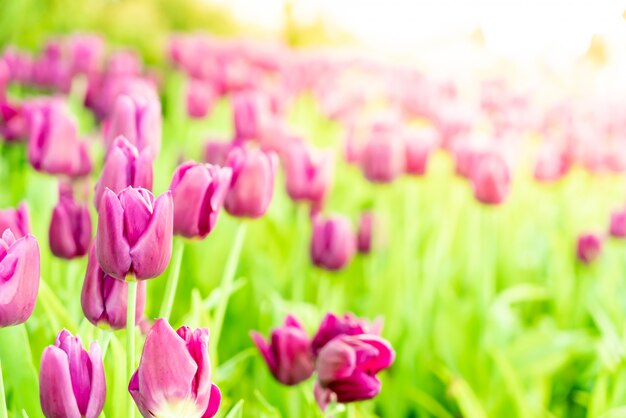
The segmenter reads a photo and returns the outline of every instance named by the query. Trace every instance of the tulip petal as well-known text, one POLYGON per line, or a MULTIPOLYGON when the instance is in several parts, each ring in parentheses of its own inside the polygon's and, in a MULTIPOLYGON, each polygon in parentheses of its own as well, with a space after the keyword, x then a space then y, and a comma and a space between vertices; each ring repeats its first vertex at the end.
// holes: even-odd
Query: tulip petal
POLYGON ((89 395, 88 405, 85 414, 85 418, 97 418, 102 411, 106 398, 106 385, 102 353, 99 344, 96 342, 92 342, 90 347, 89 356, 91 367, 91 389, 89 395))
POLYGON ((131 265, 130 247, 124 235, 124 211, 120 202, 116 195, 111 190, 107 189, 104 193, 100 203, 96 249, 98 261, 103 271, 119 279, 123 279, 130 269, 131 265))
POLYGON ((40 400, 43 412, 47 418, 80 418, 81 416, 72 388, 72 384, 68 362, 67 354, 59 348, 54 346, 49 346, 44 351, 42 355, 40 374, 40 400))
POLYGON ((221 402, 221 393, 218 387, 214 384, 211 385, 210 396, 209 401, 207 409, 201 418, 211 418, 216 415, 219 409, 221 402))

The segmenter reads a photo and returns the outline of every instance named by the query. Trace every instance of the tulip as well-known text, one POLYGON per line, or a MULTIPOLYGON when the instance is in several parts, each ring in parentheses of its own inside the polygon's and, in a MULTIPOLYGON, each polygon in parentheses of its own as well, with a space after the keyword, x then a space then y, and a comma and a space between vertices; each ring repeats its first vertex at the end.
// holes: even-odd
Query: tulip
POLYGON ((357 249, 359 253, 365 254, 369 254, 371 250, 372 246, 372 232, 374 220, 372 212, 366 212, 361 215, 359 222, 357 237, 357 249))
POLYGON ((22 202, 17 208, 9 208, 0 210, 0 230, 3 231, 7 229, 10 229, 16 239, 24 236, 30 232, 29 211, 26 203, 22 202))
POLYGON ((238 140, 244 140, 257 139, 261 137, 271 122, 271 113, 269 99, 259 92, 247 91, 235 94, 232 99, 233 117, 235 136, 238 140))
POLYGON ((69 41, 69 57, 71 72, 73 74, 92 74, 98 71, 100 67, 104 53, 105 45, 104 40, 100 37, 96 35, 77 34, 72 36, 69 41))
POLYGON ((10 229, 6 229, 0 239, 0 327, 5 327, 20 324, 26 321, 34 311, 40 278, 40 255, 37 240, 29 233, 17 240, 10 229))
POLYGON ((90 244, 92 228, 89 210, 86 205, 80 205, 74 200, 71 188, 61 184, 59 191, 59 201, 53 210, 49 231, 49 243, 52 253, 56 256, 61 258, 70 259, 82 256, 86 254, 90 244))
POLYGON ((101 348, 97 342, 92 342, 88 353, 83 347, 80 337, 74 336, 68 331, 64 329, 58 334, 54 345, 46 347, 42 354, 39 381, 40 387, 40 401, 43 412, 46 418, 97 418, 102 412, 106 396, 106 385, 101 348))
POLYGON ((216 223, 227 192, 229 188, 232 174, 230 167, 223 168, 207 164, 201 164, 193 162, 186 162, 179 166, 174 173, 170 188, 174 204, 174 233, 189 238, 197 237, 204 238, 212 231, 216 223))
POLYGON ((105 190, 100 204, 96 246, 98 262, 105 273, 122 280, 130 273, 138 280, 142 280, 158 276, 165 270, 171 258, 173 233, 173 204, 171 192, 164 193, 155 200, 152 194, 146 189, 128 187, 116 195, 110 189, 105 190))
POLYGON ((405 149, 405 169, 406 173, 420 175, 424 175, 426 171, 429 157, 436 145, 437 141, 435 130, 429 129, 422 129, 408 132, 404 135, 405 149))
POLYGON ((366 178, 370 181, 376 183, 387 183, 391 182, 403 172, 405 168, 405 146, 403 141, 397 137, 397 133, 395 129, 388 127, 373 127, 371 136, 363 148, 361 156, 361 168, 366 178))
MULTIPOLYGON (((126 326, 128 283, 114 278, 103 272, 98 263, 95 248, 92 244, 89 252, 87 268, 81 294, 81 304, 84 315, 94 326, 108 326, 112 329, 122 329, 126 326)), ((135 316, 136 325, 142 320, 144 311, 146 294, 146 283, 142 281, 138 283, 135 316)))
POLYGON ((209 140, 205 143, 204 154, 204 159, 208 164, 223 166, 227 163, 228 155, 233 148, 237 146, 235 143, 218 140, 209 140))
POLYGON ((323 411, 331 401, 343 403, 372 399, 381 392, 381 383, 375 374, 391 366, 395 358, 395 353, 388 341, 378 336, 367 334, 353 336, 344 335, 334 339, 321 349, 317 361, 316 368, 318 380, 315 387, 315 397, 323 411))
POLYGON ((224 206, 228 213, 237 217, 257 218, 263 216, 267 210, 272 199, 277 162, 276 154, 272 152, 267 153, 257 149, 246 149, 242 147, 237 147, 230 152, 227 161, 227 166, 232 167, 232 176, 231 187, 227 194, 224 206))
POLYGON ((566 153, 553 146, 544 146, 540 151, 535 162, 534 177, 537 181, 544 182, 553 182, 563 177, 569 169, 571 164, 566 153))
POLYGON ((0 135, 8 142, 13 142, 22 140, 27 138, 28 134, 28 126, 22 105, 17 105, 4 101, 0 101, 0 135))
POLYGON ((212 374, 208 352, 209 333, 207 328, 201 328, 194 331, 187 327, 180 327, 177 332, 163 319, 157 319, 147 336, 138 369, 132 376, 128 389, 144 418, 164 417, 211 418, 216 414, 220 406, 221 396, 219 389, 212 381, 212 374))
POLYGON ((577 243, 577 256, 578 260, 585 264, 590 264, 598 258, 600 254, 602 249, 603 243, 602 237, 596 234, 592 233, 587 233, 579 236, 577 243))
POLYGON ((280 382, 286 385, 295 385, 307 379, 312 375, 314 368, 314 358, 311 349, 311 342, 306 332, 300 324, 293 316, 289 315, 285 320, 283 326, 275 329, 272 332, 270 341, 266 341, 258 332, 251 332, 251 338, 261 353, 267 364, 273 376, 280 382))
POLYGON ((149 149, 145 149, 141 152, 123 136, 119 136, 114 141, 106 159, 100 178, 95 187, 95 205, 98 207, 104 192, 107 188, 113 191, 114 193, 118 193, 128 186, 136 187, 140 187, 148 190, 152 190, 153 180, 153 158, 149 149))
POLYGON ((319 327, 317 332, 312 341, 312 348, 313 352, 316 356, 323 347, 330 341, 336 337, 342 335, 380 334, 382 327, 382 321, 377 321, 371 324, 365 320, 357 317, 350 313, 344 315, 339 317, 332 313, 328 313, 323 319, 319 327))
POLYGON ((474 167, 471 178, 473 185, 475 198, 482 203, 490 205, 497 205, 503 202, 509 193, 510 185, 510 178, 509 167, 503 158, 498 153, 487 153, 480 158, 474 167))
POLYGON ((356 250, 356 238, 349 221, 340 215, 326 219, 317 216, 313 222, 313 231, 310 248, 311 258, 314 264, 319 267, 329 270, 339 270, 343 268, 350 262, 354 255, 356 250))
POLYGON ((144 97, 132 98, 126 95, 119 95, 116 100, 105 135, 105 143, 107 151, 110 152, 114 141, 118 136, 122 135, 141 152, 145 149, 149 149, 149 152, 152 157, 156 157, 160 151, 161 143, 162 124, 161 113, 161 107, 158 100, 151 100, 144 97))
POLYGON ((611 214, 609 230, 610 235, 615 238, 626 238, 626 208, 616 211, 611 214))
POLYGON ((32 166, 38 171, 54 175, 61 174, 72 177, 85 176, 91 171, 91 163, 86 143, 79 140, 76 122, 70 115, 63 103, 57 100, 44 101, 27 106, 26 110, 29 129, 28 158, 32 166))
POLYGON ((316 155, 311 151, 299 140, 294 140, 286 147, 283 160, 285 168, 286 186, 289 196, 294 200, 306 200, 317 205, 321 205, 330 191, 333 175, 334 163, 332 154, 328 152, 320 153, 316 155))
POLYGON ((192 118, 200 119, 206 117, 217 99, 217 94, 211 84, 203 80, 191 79, 187 88, 186 105, 188 115, 192 118))

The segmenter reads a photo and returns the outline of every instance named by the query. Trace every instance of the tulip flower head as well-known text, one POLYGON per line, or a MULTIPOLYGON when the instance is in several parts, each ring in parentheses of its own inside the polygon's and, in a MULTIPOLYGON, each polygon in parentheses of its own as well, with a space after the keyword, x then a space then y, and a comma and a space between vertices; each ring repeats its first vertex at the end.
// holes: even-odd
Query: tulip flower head
POLYGON ((395 128, 384 126, 376 126, 372 128, 371 136, 363 148, 361 156, 361 167, 366 178, 370 181, 376 183, 390 183, 404 171, 405 167, 405 144, 399 136, 399 132, 395 128))
POLYGON ((199 119, 206 117, 217 99, 217 93, 211 84, 203 80, 191 79, 189 82, 187 89, 186 103, 188 115, 192 118, 199 119))
POLYGON ((64 329, 58 334, 54 345, 49 346, 43 351, 39 378, 41 407, 46 418, 97 418, 102 412, 106 396, 106 386, 102 355, 98 342, 92 342, 89 352, 84 349, 80 337, 74 336, 68 331, 64 329))
POLYGON ((497 205, 503 202, 509 193, 510 185, 510 170, 505 160, 497 153, 487 153, 480 158, 473 169, 471 178, 473 185, 475 198, 480 202, 489 205, 497 205))
POLYGON ((306 332, 300 324, 293 316, 289 315, 284 321, 284 325, 273 330, 269 341, 266 341, 258 332, 252 332, 251 337, 254 343, 260 351, 272 374, 278 381, 286 385, 295 385, 307 379, 312 375, 314 368, 314 359, 311 347, 311 342, 309 337, 306 332))
POLYGON ((138 281, 158 276, 165 270, 171 257, 173 233, 173 200, 169 191, 154 199, 152 193, 142 188, 128 187, 117 194, 109 189, 105 190, 100 203, 96 247, 98 261, 103 271, 113 277, 123 280, 127 274, 132 274, 138 281))
POLYGON ((61 258, 70 259, 82 256, 86 254, 91 242, 92 235, 92 230, 90 214, 86 204, 80 204, 74 200, 72 190, 70 185, 61 184, 59 188, 59 201, 53 210, 49 231, 49 242, 52 253, 56 256, 61 258))
POLYGON ((379 335, 382 329, 382 322, 378 320, 371 324, 364 319, 359 318, 350 313, 341 316, 337 316, 332 313, 328 313, 323 319, 316 334, 313 338, 312 343, 312 348, 313 352, 316 356, 323 347, 334 338, 343 335, 349 335, 372 334, 379 335))
POLYGON ((610 235, 615 238, 626 238, 626 208, 615 211, 611 214, 610 220, 609 231, 610 235))
POLYGON ((0 230, 3 231, 9 228, 15 237, 16 238, 21 238, 30 232, 29 211, 26 203, 22 202, 17 208, 8 208, 0 210, 0 230))
POLYGON ((590 264, 596 260, 600 255, 602 250, 603 242, 602 237, 597 234, 591 233, 587 233, 579 236, 577 243, 577 250, 576 252, 578 260, 585 264, 590 264))
POLYGON ((319 206, 323 203, 331 188, 334 168, 333 155, 328 152, 316 153, 308 149, 304 143, 297 139, 291 141, 285 150, 283 161, 284 161, 287 192, 293 200, 307 200, 319 206))
POLYGON ((372 236, 374 224, 374 215, 370 212, 364 212, 361 216, 359 222, 357 236, 357 249, 359 253, 364 254, 369 254, 372 248, 373 238, 372 236))
POLYGON ((35 306, 40 280, 40 255, 37 240, 29 233, 17 240, 10 229, 5 229, 0 240, 0 328, 23 323, 31 316, 35 306))
POLYGON ((418 175, 424 175, 426 172, 430 155, 437 145, 436 130, 424 128, 419 130, 407 130, 404 135, 405 151, 405 169, 406 173, 418 175))
POLYGON ((236 143, 219 140, 214 140, 210 139, 205 143, 204 150, 204 162, 214 165, 222 166, 226 165, 228 155, 233 148, 237 146, 236 143))
POLYGON ((356 250, 356 238, 349 220, 340 216, 336 216, 324 219, 320 216, 316 216, 313 222, 313 230, 310 248, 311 258, 314 264, 318 267, 333 271, 343 269, 352 259, 356 250))
POLYGON ((139 366, 131 379, 128 389, 144 418, 165 417, 210 418, 217 413, 222 397, 217 386, 212 383, 212 374, 208 351, 209 336, 208 329, 202 328, 193 331, 187 327, 180 327, 177 332, 163 319, 157 319, 147 336, 139 366))
POLYGON ((232 171, 230 167, 220 167, 207 164, 201 164, 193 162, 187 162, 180 165, 175 171, 170 187, 174 203, 174 233, 189 238, 197 237, 204 238, 212 231, 216 223, 231 182, 232 171))
POLYGON ((263 136, 264 131, 268 128, 271 122, 271 109, 269 100, 265 95, 259 92, 251 91, 244 91, 234 95, 232 101, 234 129, 235 129, 235 137, 239 140, 246 140, 257 139, 263 136))

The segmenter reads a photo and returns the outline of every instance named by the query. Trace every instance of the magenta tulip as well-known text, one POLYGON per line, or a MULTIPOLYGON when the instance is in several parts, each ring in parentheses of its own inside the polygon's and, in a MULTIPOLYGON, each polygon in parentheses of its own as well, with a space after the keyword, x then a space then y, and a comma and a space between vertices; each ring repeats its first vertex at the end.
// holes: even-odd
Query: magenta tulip
POLYGON ((360 217, 357 235, 357 249, 359 253, 365 254, 369 254, 371 250, 373 241, 372 240, 372 232, 374 224, 374 218, 372 212, 364 212, 360 217))
POLYGON ((17 208, 9 208, 0 210, 0 231, 10 229, 16 239, 24 236, 30 232, 29 211, 26 203, 22 202, 17 208))
POLYGON ((277 165, 277 156, 272 152, 264 152, 258 149, 249 149, 241 147, 236 147, 229 154, 226 165, 232 168, 232 177, 231 186, 227 194, 224 206, 228 213, 237 217, 257 218, 263 216, 267 210, 272 199, 274 187, 274 181, 277 165))
POLYGON ((370 324, 367 320, 359 318, 350 313, 344 315, 339 317, 332 313, 328 313, 323 319, 312 341, 312 349, 314 354, 317 355, 323 346, 336 337, 342 335, 380 334, 382 327, 382 321, 377 321, 370 324))
POLYGON ((340 216, 336 216, 325 219, 318 216, 313 220, 313 229, 310 249, 312 262, 317 266, 329 270, 339 270, 345 267, 352 259, 356 250, 356 238, 350 223, 346 218, 340 216))
MULTIPOLYGON (((125 328, 126 324, 128 283, 114 278, 103 272, 98 263, 95 249, 93 245, 89 252, 87 268, 81 294, 81 304, 84 315, 95 326, 109 327, 116 330, 125 328)), ((146 294, 146 285, 145 281, 139 281, 137 287, 136 312, 135 323, 138 324, 143 318, 146 294)))
POLYGON ((69 59, 71 74, 83 74, 90 75, 99 71, 102 63, 105 50, 105 43, 103 39, 97 35, 85 34, 77 34, 70 37, 68 45, 69 59))
POLYGON ((23 323, 31 316, 35 306, 40 280, 40 255, 37 240, 29 233, 17 240, 11 230, 6 229, 0 240, 0 328, 23 323))
POLYGON ((270 103, 267 97, 260 92, 250 91, 246 91, 235 94, 232 99, 233 118, 235 134, 235 138, 239 140, 246 140, 257 139, 263 136, 264 132, 269 126, 271 122, 271 114, 270 103))
POLYGON ((601 236, 597 234, 591 233, 587 233, 579 236, 577 243, 577 248, 576 252, 578 260, 585 264, 590 264, 596 260, 600 256, 602 249, 603 244, 603 240, 601 236))
POLYGON ((376 183, 387 183, 391 182, 403 172, 405 168, 405 144, 398 136, 397 130, 389 127, 374 127, 369 139, 362 150, 361 159, 361 168, 366 178, 370 181, 376 183))
POLYGON ((0 101, 0 135, 8 142, 14 142, 26 139, 28 135, 28 125, 23 105, 11 103, 4 101, 0 101))
POLYGON ((61 185, 59 189, 59 201, 53 210, 49 230, 49 243, 52 253, 56 256, 61 258, 70 259, 82 256, 86 254, 91 242, 92 234, 92 229, 90 213, 86 204, 79 204, 74 199, 71 186, 61 185))
POLYGON ((209 140, 205 143, 204 152, 204 161, 209 164, 222 166, 226 165, 228 155, 233 148, 237 146, 236 143, 219 140, 209 140))
POLYGON ((80 337, 74 336, 68 331, 64 329, 58 334, 54 345, 49 346, 43 351, 39 379, 41 408, 46 418, 97 418, 102 412, 106 396, 106 386, 102 355, 98 342, 92 342, 88 353, 83 347, 80 337))
POLYGON ((129 391, 144 418, 164 417, 211 418, 217 413, 222 397, 217 386, 212 383, 212 373, 208 353, 209 333, 207 328, 201 328, 194 331, 187 327, 182 327, 175 331, 164 319, 157 319, 147 336, 139 366, 130 381, 129 391))
POLYGON ((435 148, 437 144, 436 132, 432 129, 428 129, 424 128, 419 130, 412 130, 405 132, 404 136, 405 150, 405 169, 406 173, 418 175, 423 175, 426 173, 429 157, 432 152, 435 148))
POLYGON ((489 205, 497 205, 502 203, 506 198, 509 193, 510 187, 510 170, 505 160, 497 153, 485 153, 478 161, 473 169, 471 178, 473 185, 475 198, 480 202, 489 205))
POLYGON ((132 144, 123 136, 119 136, 114 141, 106 159, 100 178, 97 183, 95 189, 95 204, 97 209, 103 194, 106 189, 111 189, 114 193, 118 193, 128 186, 136 187, 140 187, 148 190, 152 190, 153 180, 153 158, 149 149, 138 152, 136 147, 132 144))
POLYGON ((209 83, 203 80, 191 79, 189 82, 187 89, 186 103, 188 115, 192 118, 200 119, 206 117, 218 98, 214 87, 209 83))
POLYGON ((138 281, 158 276, 165 270, 171 257, 173 233, 173 204, 171 192, 164 193, 155 200, 151 192, 141 188, 128 187, 116 195, 110 189, 105 190, 100 204, 96 246, 98 261, 103 271, 113 277, 123 280, 127 274, 132 274, 138 281))
POLYGON ((267 342, 258 332, 252 332, 251 337, 254 343, 262 355, 272 375, 280 382, 286 385, 295 385, 307 379, 312 375, 314 368, 314 359, 311 347, 311 342, 309 337, 306 332, 300 324, 293 316, 289 315, 284 321, 284 325, 273 330, 271 335, 271 339, 267 342))
POLYGON ((388 341, 378 336, 367 334, 353 336, 344 335, 334 339, 324 346, 319 353, 316 366, 317 378, 315 389, 315 395, 319 405, 323 411, 331 401, 346 403, 371 399, 378 395, 381 389, 381 383, 376 374, 391 366, 395 358, 395 353, 388 341))
POLYGON ((323 152, 317 153, 310 149, 300 140, 296 139, 291 141, 285 148, 283 155, 287 192, 292 199, 298 201, 303 200, 308 201, 319 206, 323 203, 330 190, 332 183, 334 166, 333 155, 329 152, 323 152))
POLYGON ((626 238, 626 207, 621 209, 613 212, 610 218, 609 233, 612 237, 617 238, 626 238))

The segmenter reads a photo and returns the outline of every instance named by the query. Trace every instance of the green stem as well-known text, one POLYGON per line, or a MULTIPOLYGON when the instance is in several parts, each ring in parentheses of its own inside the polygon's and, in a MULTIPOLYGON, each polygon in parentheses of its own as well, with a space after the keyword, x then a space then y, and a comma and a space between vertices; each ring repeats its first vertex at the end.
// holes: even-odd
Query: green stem
POLYGON ((0 418, 6 418, 8 417, 6 401, 5 396, 4 386, 2 374, 2 370, 1 363, 0 364, 0 418))
POLYGON ((299 204, 296 208, 296 223, 297 243, 294 249, 296 253, 293 259, 293 265, 290 279, 292 284, 292 297, 293 301, 303 301, 305 296, 305 288, 307 276, 306 273, 307 269, 303 268, 303 257, 306 252, 306 235, 305 233, 309 207, 303 204, 299 204))
POLYGON ((113 333, 111 330, 107 329, 103 330, 102 329, 102 333, 100 337, 100 341, 99 342, 101 346, 102 356, 103 360, 106 356, 106 355, 113 333))
POLYGON ((177 288, 185 245, 185 241, 182 239, 175 240, 174 254, 172 258, 172 264, 167 282, 165 291, 160 311, 159 312, 159 317, 169 321, 177 288))
MULTIPOLYGON (((127 277, 128 290, 127 305, 126 330, 127 338, 127 356, 128 382, 131 378, 135 367, 135 323, 136 309, 137 287, 137 282, 134 276, 127 277)), ((128 418, 134 418, 135 412, 135 407, 132 400, 129 399, 128 410, 128 418)))
POLYGON ((230 295, 230 287, 234 279, 238 263, 243 246, 246 228, 246 222, 240 221, 236 231, 233 246, 228 258, 221 281, 220 288, 221 297, 215 313, 214 319, 211 332, 212 336, 210 343, 210 355, 213 362, 217 362, 217 351, 224 319, 230 295))

